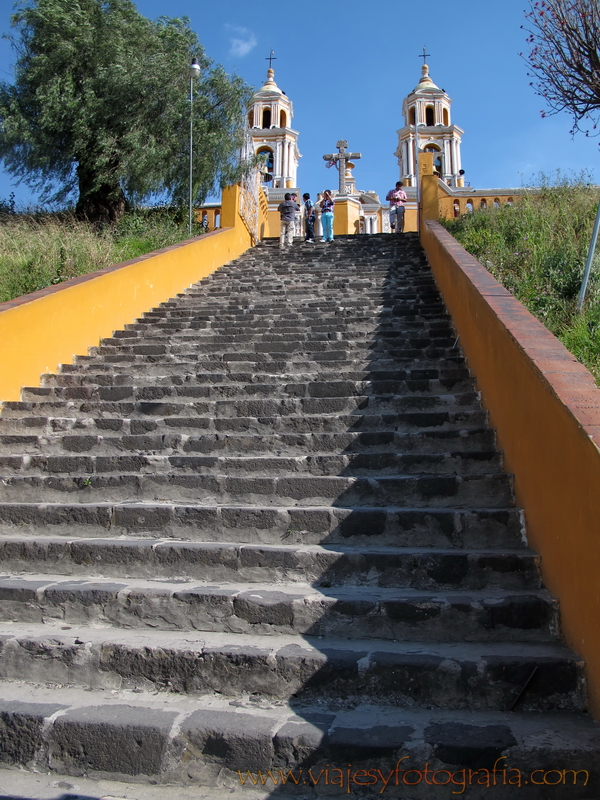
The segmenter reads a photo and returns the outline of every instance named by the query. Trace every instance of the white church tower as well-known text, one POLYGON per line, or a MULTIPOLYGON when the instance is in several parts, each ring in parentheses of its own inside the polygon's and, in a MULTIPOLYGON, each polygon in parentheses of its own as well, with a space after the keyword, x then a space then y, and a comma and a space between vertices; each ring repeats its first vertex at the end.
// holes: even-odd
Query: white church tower
POLYGON ((291 121, 293 117, 293 108, 291 100, 279 88, 275 82, 272 66, 272 54, 265 84, 252 97, 248 111, 248 131, 255 153, 266 155, 266 169, 271 179, 265 184, 265 188, 277 190, 296 187, 298 162, 300 157, 297 142, 299 133, 291 128, 291 121))
POLYGON ((402 110, 405 124, 398 132, 398 147, 395 153, 399 163, 400 178, 406 186, 415 185, 416 159, 416 150, 433 152, 434 169, 442 180, 450 186, 455 187, 463 185, 460 148, 463 131, 451 122, 451 98, 433 82, 429 75, 429 66, 424 62, 421 79, 414 90, 404 99, 402 110))

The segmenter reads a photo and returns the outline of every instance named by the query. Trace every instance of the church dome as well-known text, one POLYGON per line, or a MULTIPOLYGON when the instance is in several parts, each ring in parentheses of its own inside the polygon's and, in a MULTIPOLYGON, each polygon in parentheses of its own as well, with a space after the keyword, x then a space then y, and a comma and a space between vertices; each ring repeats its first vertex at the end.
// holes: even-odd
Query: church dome
POLYGON ((412 92, 420 94, 432 92, 438 93, 442 91, 432 80, 429 75, 429 68, 427 64, 424 64, 422 68, 422 75, 420 81, 412 92))
POLYGON ((263 86, 254 94, 253 98, 257 98, 276 95, 283 95, 283 93, 274 81, 274 70, 270 67, 267 72, 267 79, 263 86))

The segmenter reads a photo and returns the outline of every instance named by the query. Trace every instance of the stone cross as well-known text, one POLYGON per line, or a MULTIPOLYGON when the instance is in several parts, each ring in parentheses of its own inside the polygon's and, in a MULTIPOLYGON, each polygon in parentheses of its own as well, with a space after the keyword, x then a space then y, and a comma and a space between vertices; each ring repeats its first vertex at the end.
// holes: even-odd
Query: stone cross
POLYGON ((327 154, 322 158, 331 164, 337 164, 339 172, 339 195, 347 195, 346 183, 345 179, 346 175, 346 169, 347 161, 355 159, 359 159, 362 157, 361 153, 348 153, 346 149, 348 145, 347 141, 343 140, 339 140, 336 144, 339 152, 336 154, 327 154))

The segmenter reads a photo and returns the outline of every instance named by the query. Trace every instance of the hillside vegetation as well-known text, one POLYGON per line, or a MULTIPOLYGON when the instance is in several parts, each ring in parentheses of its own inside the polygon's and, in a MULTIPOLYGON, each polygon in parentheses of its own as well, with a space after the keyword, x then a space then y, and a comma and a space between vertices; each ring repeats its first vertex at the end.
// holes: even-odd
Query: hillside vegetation
MULTIPOLYGON (((75 277, 95 271, 181 241, 188 238, 188 226, 177 215, 167 211, 128 212, 116 226, 107 226, 100 230, 90 224, 78 221, 72 214, 50 215, 5 214, 0 217, 0 302, 50 286, 75 277)), ((202 232, 197 225, 193 235, 202 232)))
POLYGON ((543 185, 539 191, 528 193, 514 205, 474 212, 461 218, 442 221, 455 238, 473 255, 509 290, 594 374, 600 384, 600 265, 596 256, 591 274, 583 313, 577 314, 576 307, 600 194, 600 188, 582 182, 564 180, 558 185, 543 185))

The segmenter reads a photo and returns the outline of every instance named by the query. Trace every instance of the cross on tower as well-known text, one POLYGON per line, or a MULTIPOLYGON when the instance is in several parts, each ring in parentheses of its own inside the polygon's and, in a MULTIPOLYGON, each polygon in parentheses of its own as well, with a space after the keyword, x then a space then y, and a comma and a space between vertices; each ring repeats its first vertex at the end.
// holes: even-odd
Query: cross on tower
POLYGON ((336 154, 328 154, 323 156, 323 159, 338 166, 339 174, 339 195, 346 195, 347 193, 345 178, 346 174, 346 165, 348 160, 355 159, 359 159, 362 157, 361 153, 349 153, 345 151, 348 145, 347 140, 340 140, 335 144, 339 152, 336 154))
POLYGON ((269 60, 270 64, 269 65, 269 69, 272 69, 272 61, 277 59, 276 58, 274 55, 274 51, 272 50, 271 49, 269 57, 265 58, 265 60, 269 60))
POLYGON ((419 57, 424 59, 424 66, 426 62, 426 58, 431 55, 429 54, 426 53, 426 48, 424 45, 423 50, 423 54, 419 56, 419 57))

